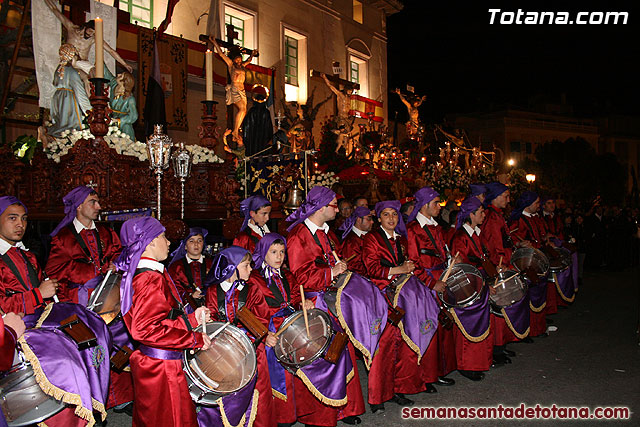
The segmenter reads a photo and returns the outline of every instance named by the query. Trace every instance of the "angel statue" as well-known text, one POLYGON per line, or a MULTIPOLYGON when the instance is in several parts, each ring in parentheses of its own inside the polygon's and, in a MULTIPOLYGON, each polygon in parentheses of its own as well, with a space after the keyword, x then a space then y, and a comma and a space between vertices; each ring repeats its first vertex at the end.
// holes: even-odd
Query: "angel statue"
POLYGON ((313 101, 315 93, 315 87, 308 98, 306 104, 301 104, 297 102, 293 102, 285 103, 284 98, 282 101, 286 117, 291 125, 289 129, 288 136, 293 142, 293 151, 314 149, 313 134, 314 122, 319 110, 331 97, 330 96, 314 105, 313 101), (295 115, 292 115, 290 105, 295 109, 295 115))

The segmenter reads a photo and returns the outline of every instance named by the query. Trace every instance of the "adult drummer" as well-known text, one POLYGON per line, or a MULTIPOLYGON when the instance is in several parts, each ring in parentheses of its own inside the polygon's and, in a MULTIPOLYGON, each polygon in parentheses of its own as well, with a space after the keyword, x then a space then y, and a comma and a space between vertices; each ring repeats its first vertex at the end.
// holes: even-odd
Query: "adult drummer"
MULTIPOLYGON (((454 334, 457 365, 460 374, 474 381, 481 381, 484 377, 483 371, 487 371, 491 368, 493 349, 493 339, 490 326, 490 312, 488 302, 488 291, 484 288, 479 299, 468 307, 454 309, 458 321, 453 330, 454 334)), ((456 230, 451 241, 451 249, 453 253, 458 254, 460 262, 473 265, 478 269, 482 269, 482 262, 485 257, 485 252, 480 237, 481 231, 479 227, 485 219, 484 209, 480 200, 474 196, 470 196, 461 203, 456 225, 456 230)), ((495 293, 494 288, 489 288, 490 292, 495 293)))
MULTIPOLYGON (((266 326, 268 322, 270 312, 264 297, 259 287, 247 283, 251 272, 251 254, 247 249, 237 246, 232 246, 223 250, 215 255, 212 266, 205 281, 205 293, 206 307, 211 311, 213 320, 233 322, 237 320, 237 312, 243 307, 251 312, 266 326)), ((273 412, 270 376, 265 351, 265 347, 262 343, 256 348, 257 366, 257 375, 256 388, 260 395, 254 426, 272 426, 276 424, 273 412)), ((275 345, 275 337, 269 336, 266 343, 271 346, 275 345)), ((257 337, 249 336, 253 341, 257 337)))
MULTIPOLYGON (((368 388, 368 402, 373 413, 385 410, 384 402, 391 401, 401 406, 409 406, 415 403, 404 395, 423 392, 427 387, 422 379, 417 357, 414 352, 402 338, 400 330, 397 326, 387 325, 378 344, 378 349, 373 358, 369 375, 368 388)), ((400 213, 401 205, 399 201, 386 201, 375 204, 375 212, 381 227, 365 236, 362 253, 363 262, 366 269, 365 275, 370 278, 379 289, 385 290, 393 278, 399 275, 412 273, 415 268, 414 263, 408 259, 407 248, 406 229, 400 213)))
MULTIPOLYGON (((303 204, 286 219, 292 223, 288 228, 289 233, 287 251, 291 271, 299 284, 303 284, 305 293, 314 303, 318 292, 324 291, 335 277, 347 270, 347 264, 335 258, 339 251, 338 240, 334 233, 330 231, 327 222, 335 219, 338 209, 336 194, 328 188, 321 186, 315 186, 309 191, 303 204)), ((362 421, 357 415, 364 413, 364 403, 357 369, 353 369, 354 375, 347 385, 347 405, 340 408, 330 407, 316 398, 307 397, 298 404, 306 407, 306 414, 298 416, 299 421, 309 425, 335 426, 339 417, 344 422, 350 424, 358 424, 362 421)), ((347 344, 353 366, 356 366, 355 350, 352 344, 347 344)))
MULTIPOLYGON (((448 257, 442 230, 436 221, 441 209, 439 193, 430 187, 423 187, 415 193, 416 205, 410 216, 407 226, 408 246, 409 259, 413 261, 416 267, 414 274, 430 288, 437 292, 443 292, 446 285, 439 279, 445 268, 448 257)), ((433 384, 448 386, 455 384, 454 380, 444 376, 456 369, 456 361, 452 329, 445 329, 440 322, 435 336, 421 361, 423 380, 428 383, 426 392, 433 393, 437 391, 433 384)))
POLYGON ((191 227, 187 238, 183 239, 179 247, 171 254, 172 259, 169 265, 168 271, 176 286, 184 304, 189 303, 189 310, 194 310, 199 306, 204 305, 204 291, 203 286, 205 278, 212 265, 212 258, 204 255, 203 251, 205 244, 205 240, 208 233, 206 229, 199 227, 191 227), (192 302, 197 307, 191 307, 192 302))
POLYGON ((197 426, 195 406, 190 396, 187 382, 182 367, 182 351, 186 349, 208 348, 211 342, 208 336, 191 330, 205 319, 210 320, 210 310, 202 306, 188 316, 184 314, 176 288, 161 262, 169 256, 169 242, 164 235, 165 229, 156 218, 142 217, 128 220, 122 226, 120 234, 124 249, 115 264, 123 273, 121 284, 121 310, 132 337, 141 344, 130 357, 131 371, 136 394, 133 412, 133 426, 197 426))
POLYGON ((244 216, 244 220, 239 232, 233 241, 233 245, 242 247, 246 249, 250 252, 253 252, 258 241, 266 234, 270 232, 267 223, 269 220, 272 207, 270 201, 261 195, 255 195, 247 198, 240 203, 240 209, 244 216))
POLYGON ((564 240, 564 222, 561 216, 556 213, 556 201, 553 197, 542 198, 540 205, 542 218, 544 220, 548 234, 560 240, 564 240))
POLYGON ((61 285, 59 296, 60 300, 73 302, 86 306, 91 293, 99 282, 90 280, 101 274, 105 274, 109 269, 115 270, 113 263, 120 253, 121 249, 120 241, 117 235, 113 230, 102 225, 95 224, 101 208, 98 194, 92 188, 85 186, 78 186, 63 197, 65 216, 50 235, 52 239, 50 252, 45 269, 48 276, 58 280, 61 285))
POLYGON ((24 204, 14 196, 2 196, 0 200, 0 307, 2 311, 29 314, 33 314, 37 308, 43 307, 45 299, 50 299, 56 294, 59 285, 57 280, 44 280, 44 276, 38 264, 35 256, 27 250, 22 241, 27 225, 27 210, 24 204))
MULTIPOLYGON (((261 291, 269 308, 268 319, 268 329, 272 334, 278 330, 286 317, 294 313, 301 303, 299 286, 291 272, 284 268, 286 253, 286 238, 276 233, 267 233, 258 243, 252 257, 254 266, 248 281, 249 285, 261 291)), ((268 342, 265 349, 269 368, 270 386, 273 392, 273 407, 276 421, 279 426, 296 424, 297 418, 297 412, 304 413, 305 407, 297 408, 296 393, 306 390, 306 386, 289 371, 284 369, 278 361, 273 350, 273 342, 268 342)), ((314 308, 311 301, 305 300, 307 310, 314 308)))
POLYGON ((371 212, 367 207, 357 207, 354 211, 343 223, 339 229, 343 232, 342 236, 341 253, 347 263, 349 270, 366 276, 366 270, 363 261, 362 256, 364 237, 371 230, 373 223, 371 212))

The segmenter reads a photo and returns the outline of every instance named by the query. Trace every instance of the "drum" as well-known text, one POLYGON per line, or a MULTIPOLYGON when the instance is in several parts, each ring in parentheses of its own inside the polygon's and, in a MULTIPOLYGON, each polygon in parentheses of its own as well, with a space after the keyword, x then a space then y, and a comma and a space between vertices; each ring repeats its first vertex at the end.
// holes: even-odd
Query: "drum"
POLYGON ((550 270, 553 273, 559 273, 568 269, 571 265, 571 252, 567 249, 563 247, 557 247, 554 249, 553 256, 549 256, 550 270))
POLYGON ((38 423, 56 414, 66 406, 63 402, 56 400, 45 394, 37 383, 33 369, 30 364, 23 356, 22 351, 16 350, 12 367, 0 380, 0 405, 9 426, 25 426, 38 423))
POLYGON ((330 345, 334 335, 334 331, 331 325, 331 319, 327 313, 319 309, 315 308, 307 311, 309 331, 309 337, 307 335, 303 312, 299 311, 286 318, 279 330, 278 342, 274 348, 276 357, 281 364, 289 370, 294 371, 301 367, 308 365, 317 359, 323 356, 330 345))
POLYGON ((540 250, 533 248, 520 248, 513 252, 510 262, 518 271, 524 271, 531 267, 539 277, 543 277, 548 273, 550 264, 548 258, 540 250))
POLYGON ((86 308, 96 313, 108 324, 109 324, 120 315, 120 283, 122 276, 120 273, 115 273, 109 270, 104 278, 92 293, 86 308))
MULTIPOLYGON (((194 402, 207 406, 215 406, 218 398, 238 391, 245 387, 256 375, 257 361, 256 353, 252 342, 242 330, 232 325, 226 325, 221 322, 208 322, 207 327, 207 333, 213 337, 211 347, 206 350, 198 350, 193 355, 189 349, 183 352, 183 367, 189 387, 190 394, 194 402), (224 327, 223 331, 214 336, 218 330, 224 327)), ((195 332, 202 332, 202 324, 195 328, 195 332)))
POLYGON ((449 276, 446 281, 446 291, 438 293, 440 299, 446 307, 455 307, 460 308, 472 305, 480 296, 484 284, 484 280, 479 270, 472 265, 459 263, 453 266, 449 276))
POLYGON ((525 281, 520 276, 517 272, 510 270, 506 270, 499 273, 494 284, 496 292, 494 295, 490 295, 490 302, 493 314, 500 314, 501 309, 508 307, 520 301, 526 294, 528 288, 525 281))

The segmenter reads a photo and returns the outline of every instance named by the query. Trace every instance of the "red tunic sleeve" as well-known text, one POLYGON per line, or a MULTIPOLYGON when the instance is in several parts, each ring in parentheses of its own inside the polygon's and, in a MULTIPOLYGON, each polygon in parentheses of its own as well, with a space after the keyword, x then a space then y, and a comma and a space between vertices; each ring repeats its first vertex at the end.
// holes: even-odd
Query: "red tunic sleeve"
MULTIPOLYGON (((172 308, 177 308, 178 304, 172 294, 169 284, 162 273, 154 271, 146 271, 135 276, 132 283, 133 291, 132 306, 124 317, 125 322, 133 339, 151 347, 169 349, 184 349, 201 347, 203 343, 201 335, 188 330, 184 320, 180 317, 174 320, 168 319, 167 317, 172 308)), ((193 325, 194 319, 192 313, 190 320, 193 325)))
POLYGON ((499 266, 501 256, 503 260, 503 265, 507 265, 510 261, 512 253, 512 249, 504 246, 503 237, 507 232, 506 223, 502 215, 501 211, 496 210, 493 206, 489 206, 486 211, 486 216, 481 228, 481 240, 487 249, 490 261, 495 265, 499 266))
POLYGON ((363 261, 366 271, 366 275, 381 289, 388 285, 389 281, 389 275, 390 267, 384 266, 382 264, 382 258, 392 263, 393 258, 390 255, 388 249, 382 242, 382 238, 377 232, 371 232, 364 236, 363 250, 362 255, 363 261))
POLYGON ((417 220, 412 222, 407 226, 408 236, 408 246, 409 258, 414 262, 415 266, 414 274, 429 287, 432 288, 435 284, 435 279, 439 278, 441 271, 433 270, 430 275, 427 270, 431 269, 446 261, 445 256, 444 243, 441 230, 439 226, 428 226, 438 247, 435 247, 432 241, 417 220), (433 254, 439 254, 441 257, 433 256, 433 254), (424 254, 423 250, 430 251, 424 254))
POLYGON ((290 269, 297 282, 303 284, 306 291, 322 291, 331 283, 331 267, 325 261, 322 248, 315 242, 308 228, 303 224, 298 224, 289 235, 287 243, 287 251, 290 269))
POLYGON ((348 263, 348 269, 362 275, 366 275, 366 268, 364 264, 362 253, 363 253, 364 237, 360 237, 352 231, 346 237, 341 246, 342 257, 346 260, 351 257, 353 257, 348 263))
POLYGON ((233 241, 233 245, 242 247, 253 253, 255 249, 257 242, 262 238, 253 231, 249 228, 248 228, 238 234, 233 241))
MULTIPOLYGON (((0 307, 5 312, 11 312, 29 314, 33 314, 36 309, 44 305, 44 301, 39 289, 31 284, 27 278, 25 282, 30 289, 26 289, 4 261, 0 259, 0 307)), ((35 257, 31 252, 23 252, 37 273, 39 282, 36 287, 43 281, 44 277, 35 257)))
POLYGON ((16 333, 9 327, 5 325, 1 317, 0 318, 0 372, 5 371, 10 369, 13 361, 15 351, 16 343, 16 333))

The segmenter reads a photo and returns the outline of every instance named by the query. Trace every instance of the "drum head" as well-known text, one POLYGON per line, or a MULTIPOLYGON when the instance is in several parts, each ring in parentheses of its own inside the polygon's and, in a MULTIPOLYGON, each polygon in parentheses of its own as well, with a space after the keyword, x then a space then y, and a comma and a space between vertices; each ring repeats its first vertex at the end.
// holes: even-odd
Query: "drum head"
POLYGON ((63 409, 66 405, 62 402, 56 400, 45 394, 36 382, 34 371, 29 363, 19 361, 15 364, 16 358, 14 358, 14 365, 8 374, 0 380, 0 406, 5 416, 9 426, 24 426, 36 424, 54 415, 63 409))
POLYGON ((318 309, 313 309, 308 311, 309 337, 307 335, 303 312, 301 311, 295 313, 288 317, 283 323, 279 329, 283 331, 278 337, 278 342, 274 349, 276 357, 284 366, 292 368, 297 368, 308 365, 318 358, 322 356, 330 343, 333 332, 329 315, 323 311, 318 309))
POLYGON ((542 276, 546 275, 549 269, 549 259, 541 251, 534 248, 520 248, 513 252, 510 262, 519 271, 523 271, 530 267, 533 268, 537 275, 542 277, 542 276))
POLYGON ((104 278, 98 287, 93 291, 87 305, 87 308, 102 317, 106 324, 110 324, 120 313, 120 288, 121 274, 112 272, 104 278))
POLYGON ((490 295, 491 305, 497 307, 498 313, 502 307, 503 308, 510 306, 521 300, 525 295, 527 291, 527 285, 519 276, 517 272, 510 270, 499 272, 495 283, 502 283, 495 288, 496 292, 494 295, 490 295))
POLYGON ((446 289, 444 293, 438 293, 443 303, 451 307, 465 307, 471 305, 480 295, 484 282, 483 278, 478 269, 468 264, 457 264, 452 267, 451 272, 446 282, 446 289))
POLYGON ((561 247, 555 248, 555 252, 558 256, 549 259, 550 263, 550 271, 557 273, 565 270, 571 266, 571 252, 565 248, 561 247))
MULTIPOLYGON (((232 325, 227 325, 223 331, 213 338, 211 347, 206 350, 199 350, 193 354, 189 351, 184 351, 184 369, 187 375, 188 382, 193 383, 196 387, 190 387, 191 396, 196 402, 215 406, 215 401, 220 397, 240 390, 250 382, 256 373, 257 362, 255 350, 251 341, 243 331, 232 325)), ((223 327, 224 323, 218 322, 209 322, 207 326, 207 332, 210 336, 223 327)), ((201 325, 195 329, 196 333, 202 331, 201 325)))

